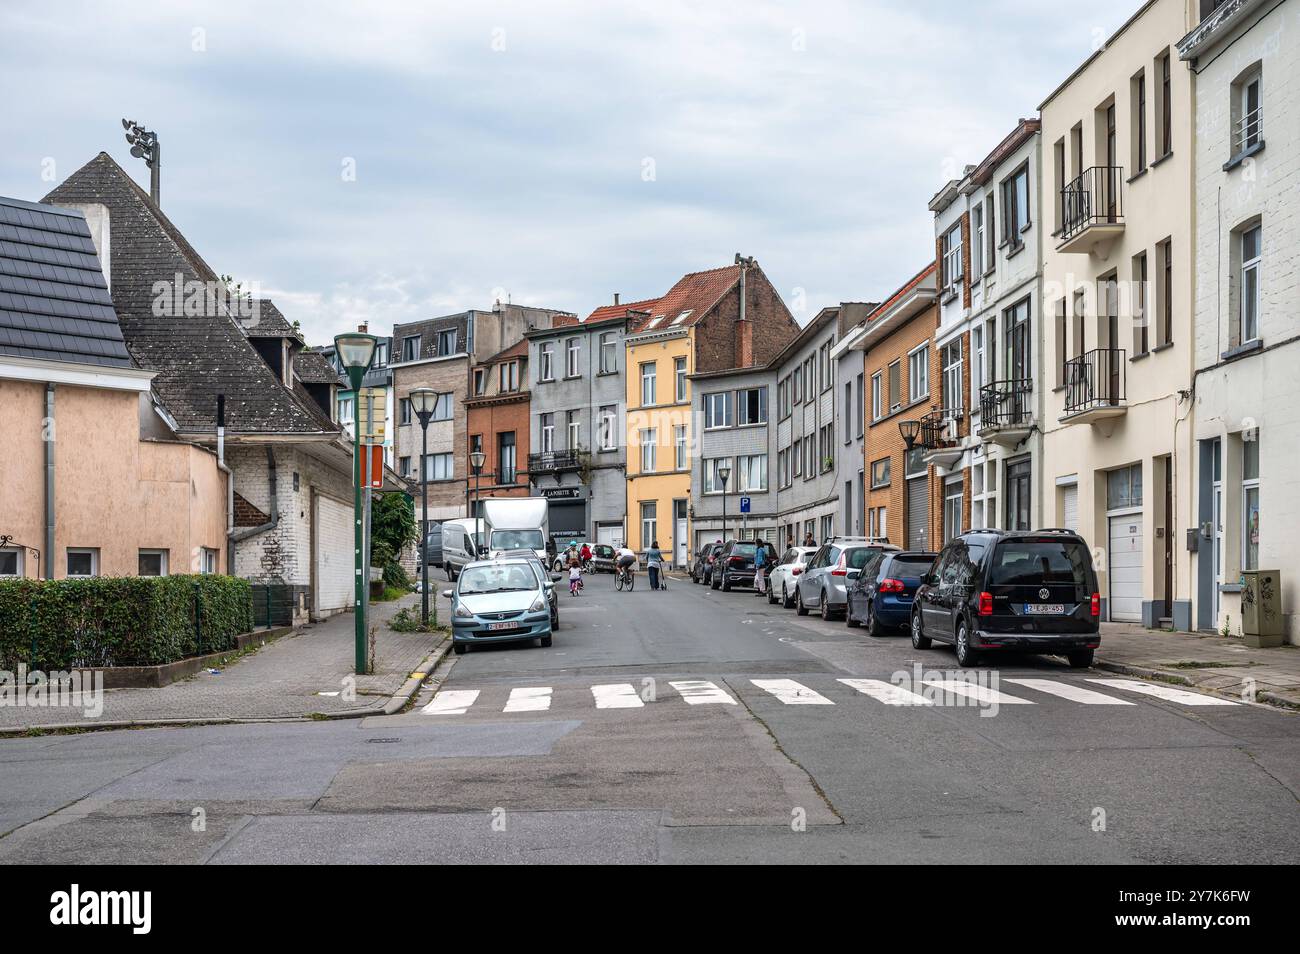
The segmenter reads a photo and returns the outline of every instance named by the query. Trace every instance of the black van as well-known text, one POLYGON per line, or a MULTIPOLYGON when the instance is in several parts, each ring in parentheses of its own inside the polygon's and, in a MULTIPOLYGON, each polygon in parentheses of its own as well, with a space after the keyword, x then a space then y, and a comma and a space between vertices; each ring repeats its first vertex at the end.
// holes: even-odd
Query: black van
POLYGON ((979 654, 999 650, 1064 655, 1074 669, 1090 666, 1099 643, 1100 596, 1089 547, 1081 536, 1070 530, 1051 529, 1031 531, 974 530, 956 537, 944 547, 916 593, 910 620, 912 643, 916 649, 928 649, 933 640, 954 644, 960 666, 974 666, 979 654))

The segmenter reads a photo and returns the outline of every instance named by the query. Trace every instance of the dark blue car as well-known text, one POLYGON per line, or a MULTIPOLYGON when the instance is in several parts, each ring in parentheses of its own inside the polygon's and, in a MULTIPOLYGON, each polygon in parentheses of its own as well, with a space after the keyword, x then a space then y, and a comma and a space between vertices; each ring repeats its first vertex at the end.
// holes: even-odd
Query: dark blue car
POLYGON ((921 551, 884 551, 865 566, 856 580, 852 581, 847 588, 846 624, 850 627, 865 625, 870 636, 880 636, 891 630, 900 630, 908 628, 914 596, 922 581, 922 576, 932 567, 936 553, 921 551))

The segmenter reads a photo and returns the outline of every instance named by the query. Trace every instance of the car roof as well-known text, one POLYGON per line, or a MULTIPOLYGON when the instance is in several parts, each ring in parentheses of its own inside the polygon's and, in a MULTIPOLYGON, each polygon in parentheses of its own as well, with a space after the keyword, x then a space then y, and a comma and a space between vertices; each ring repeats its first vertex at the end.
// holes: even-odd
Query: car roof
POLYGON ((894 557, 915 557, 932 559, 938 556, 937 552, 918 550, 900 550, 888 552, 888 555, 894 557))
POLYGON ((518 565, 527 565, 530 561, 524 558, 513 558, 499 557, 495 559, 473 561, 466 564, 464 569, 499 566, 518 565))

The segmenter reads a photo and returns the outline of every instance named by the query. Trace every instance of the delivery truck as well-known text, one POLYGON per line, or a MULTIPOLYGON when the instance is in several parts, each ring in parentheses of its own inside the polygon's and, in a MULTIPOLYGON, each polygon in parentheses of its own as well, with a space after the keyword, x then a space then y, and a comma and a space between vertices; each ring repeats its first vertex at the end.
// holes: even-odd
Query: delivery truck
POLYGON ((548 515, 549 505, 546 498, 498 498, 484 499, 481 504, 485 535, 488 552, 493 558, 503 551, 521 549, 534 550, 544 565, 548 565, 546 542, 548 538, 548 515))

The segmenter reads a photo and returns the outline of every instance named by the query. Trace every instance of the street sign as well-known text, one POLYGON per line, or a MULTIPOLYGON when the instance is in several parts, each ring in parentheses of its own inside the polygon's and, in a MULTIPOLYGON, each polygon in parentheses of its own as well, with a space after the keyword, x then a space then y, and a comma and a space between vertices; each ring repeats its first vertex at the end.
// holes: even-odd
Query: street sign
POLYGON ((751 509, 751 498, 747 496, 742 496, 740 499, 740 512, 743 514, 748 514, 751 509))
POLYGON ((383 484, 384 448, 381 444, 366 444, 361 447, 362 452, 360 461, 361 469, 361 484, 363 488, 381 489, 383 484))
POLYGON ((385 442, 386 428, 387 389, 382 387, 361 388, 358 396, 356 412, 359 416, 361 443, 368 445, 381 445, 385 442))

